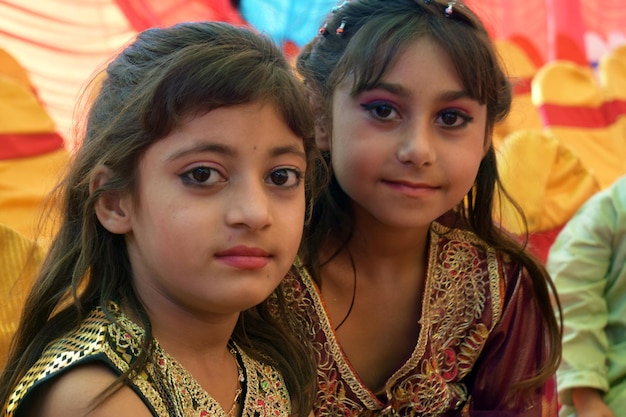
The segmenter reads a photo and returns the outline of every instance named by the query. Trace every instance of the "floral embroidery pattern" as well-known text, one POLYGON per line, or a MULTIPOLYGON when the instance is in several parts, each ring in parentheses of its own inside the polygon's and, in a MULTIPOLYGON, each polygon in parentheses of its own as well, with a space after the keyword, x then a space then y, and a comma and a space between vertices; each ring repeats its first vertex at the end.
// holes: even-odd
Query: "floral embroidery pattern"
POLYGON ((361 383, 338 344, 324 308, 319 291, 303 265, 297 260, 294 274, 287 286, 291 287, 289 299, 305 324, 315 348, 318 367, 318 390, 315 411, 317 416, 326 417, 422 416, 427 417, 441 416, 453 411, 460 412, 468 402, 468 390, 464 379, 470 374, 491 330, 498 321, 501 309, 499 261, 494 251, 473 234, 464 231, 450 230, 439 224, 434 224, 430 236, 429 261, 423 300, 420 336, 416 347, 410 358, 388 381, 383 392, 376 395, 361 383))

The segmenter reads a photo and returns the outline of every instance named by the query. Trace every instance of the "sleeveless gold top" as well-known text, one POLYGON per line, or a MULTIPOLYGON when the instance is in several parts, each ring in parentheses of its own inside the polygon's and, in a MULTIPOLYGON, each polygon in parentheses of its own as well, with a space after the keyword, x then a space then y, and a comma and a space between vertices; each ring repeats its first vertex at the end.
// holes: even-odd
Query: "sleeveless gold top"
MULTIPOLYGON (((97 361, 105 363, 119 374, 127 370, 140 353, 144 330, 120 312, 116 304, 111 303, 110 307, 118 323, 111 322, 100 308, 94 309, 78 329, 55 341, 46 348, 39 359, 31 368, 17 386, 8 402, 4 417, 13 417, 21 404, 28 400, 29 394, 38 386, 76 365, 97 361)), ((144 372, 134 377, 131 385, 155 417, 227 417, 228 413, 220 406, 178 362, 164 351, 155 339, 153 343, 153 354, 144 372)), ((237 352, 236 356, 244 376, 242 417, 287 416, 291 411, 290 397, 281 374, 273 367, 255 360, 233 345, 237 352)))

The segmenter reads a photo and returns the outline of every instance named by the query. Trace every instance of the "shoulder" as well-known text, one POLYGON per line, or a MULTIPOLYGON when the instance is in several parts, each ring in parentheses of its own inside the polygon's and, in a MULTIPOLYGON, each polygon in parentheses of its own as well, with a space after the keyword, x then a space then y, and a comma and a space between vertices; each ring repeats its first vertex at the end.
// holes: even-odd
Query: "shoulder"
POLYGON ((485 320, 495 323, 499 317, 504 297, 504 293, 509 281, 508 275, 511 271, 507 264, 510 260, 501 251, 497 251, 474 233, 466 229, 458 228, 450 228, 439 223, 433 223, 430 236, 430 245, 428 255, 428 277, 425 297, 430 297, 432 303, 443 303, 447 305, 460 305, 464 311, 474 311, 473 317, 484 316, 485 320))
POLYGON ((317 288, 314 280, 309 271, 300 258, 297 257, 282 283, 282 289, 293 297, 298 298, 302 297, 311 292, 315 293, 317 288))
POLYGON ((596 256, 581 258, 580 253, 594 253, 600 250, 617 250, 617 248, 625 248, 623 242, 626 235, 626 176, 619 179, 608 188, 595 194, 584 204, 577 211, 564 226, 551 248, 548 259, 548 264, 551 268, 557 266, 554 261, 561 257, 572 258, 571 262, 595 258, 596 256))
MULTIPOLYGON (((600 191, 597 195, 607 194, 606 198, 611 200, 614 204, 623 208, 626 206, 626 175, 619 178, 611 185, 606 189, 604 191, 600 191)), ((591 197, 592 200, 595 196, 591 197)))
POLYGON ((99 397, 116 379, 116 374, 106 365, 98 363, 92 363, 74 367, 41 386, 33 394, 33 398, 19 416, 58 417, 86 416, 99 417, 130 415, 140 417, 151 416, 151 413, 136 393, 129 386, 122 386, 103 402, 98 404, 99 397))
POLYGON ((503 250, 496 249, 470 230, 462 228, 451 228, 438 223, 433 223, 431 234, 431 246, 429 256, 429 261, 438 273, 439 278, 447 277, 461 287, 461 291, 467 291, 467 285, 472 285, 485 294, 490 296, 496 305, 504 303, 511 290, 520 286, 532 285, 532 280, 526 267, 521 259, 503 250), (458 279, 461 275, 463 279, 458 279))
POLYGON ((320 292, 314 280, 299 256, 294 262, 289 272, 281 284, 280 289, 284 298, 284 301, 291 316, 297 319, 300 324, 306 323, 317 326, 318 322, 324 314, 324 310, 320 296, 320 292))
POLYGON ((439 223, 435 222, 431 225, 430 244, 431 256, 436 255, 440 262, 449 259, 453 259, 457 262, 469 263, 474 266, 483 266, 495 264, 503 261, 503 253, 497 251, 476 234, 468 229, 449 227, 439 223))
POLYGON ((15 388, 9 399, 7 410, 9 416, 22 416, 24 408, 33 404, 33 397, 56 385, 58 380, 72 381, 75 375, 81 375, 83 371, 77 371, 81 369, 98 369, 105 370, 115 378, 115 375, 120 374, 126 370, 133 358, 123 347, 132 348, 122 332, 108 319, 100 308, 96 308, 85 318, 79 327, 53 342, 45 348, 38 360, 34 363, 15 388), (125 339, 122 347, 118 346, 118 339, 125 339))
POLYGON ((626 175, 615 181, 611 186, 591 196, 578 210, 567 223, 565 228, 572 227, 581 227, 592 228, 594 224, 600 223, 612 226, 616 228, 621 225, 623 218, 626 214, 626 175))

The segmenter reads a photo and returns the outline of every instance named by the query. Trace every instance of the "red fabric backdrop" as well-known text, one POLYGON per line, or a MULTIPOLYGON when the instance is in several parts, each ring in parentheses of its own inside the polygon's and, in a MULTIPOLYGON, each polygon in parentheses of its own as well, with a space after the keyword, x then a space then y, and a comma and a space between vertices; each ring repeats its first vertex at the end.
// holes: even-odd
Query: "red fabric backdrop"
MULTIPOLYGON (((69 141, 71 121, 79 93, 85 82, 91 76, 138 31, 151 26, 168 25, 179 21, 209 19, 245 24, 240 14, 227 0, 0 0, 0 48, 13 55, 25 68, 39 97, 64 136, 69 141)), ((523 47, 539 68, 543 63, 556 59, 566 59, 581 63, 595 63, 599 57, 617 45, 626 43, 626 3, 622 0, 466 0, 484 20, 495 38, 514 40, 523 47)))

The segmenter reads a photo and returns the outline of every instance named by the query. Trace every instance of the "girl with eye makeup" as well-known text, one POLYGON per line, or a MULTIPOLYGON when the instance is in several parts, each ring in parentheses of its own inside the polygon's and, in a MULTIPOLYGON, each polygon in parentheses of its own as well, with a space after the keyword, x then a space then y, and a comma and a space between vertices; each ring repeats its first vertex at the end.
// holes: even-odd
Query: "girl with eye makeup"
POLYGON ((492 135, 494 124, 505 117, 511 105, 511 88, 483 24, 467 6, 458 1, 412 0, 355 0, 342 2, 330 13, 318 36, 301 50, 296 65, 307 87, 316 117, 316 141, 331 172, 331 181, 315 202, 312 220, 305 229, 302 249, 294 269, 292 301, 314 346, 318 370, 317 394, 314 408, 316 416, 554 416, 558 412, 554 376, 560 357, 560 330, 552 308, 553 287, 545 268, 497 223, 498 201, 508 198, 499 181, 492 135))

